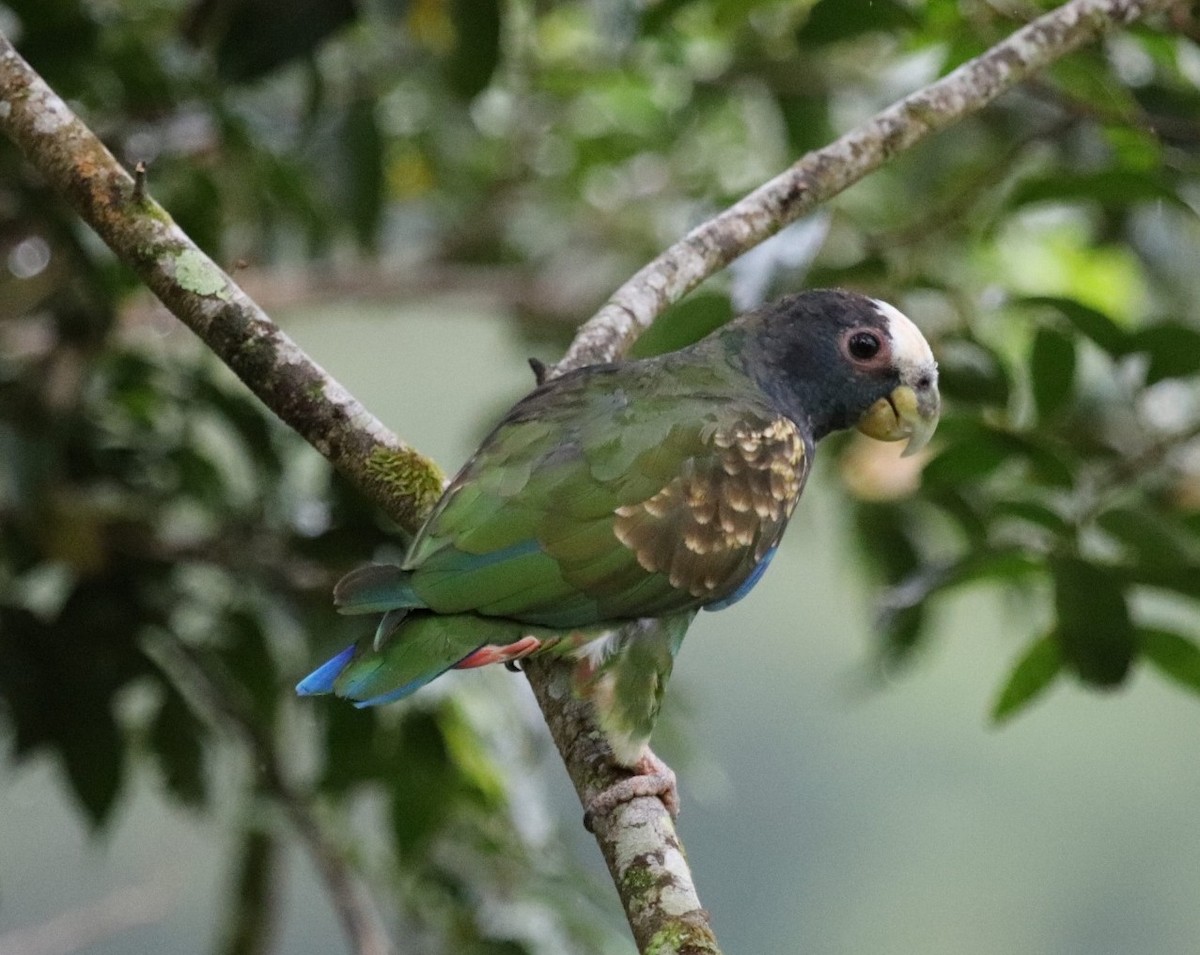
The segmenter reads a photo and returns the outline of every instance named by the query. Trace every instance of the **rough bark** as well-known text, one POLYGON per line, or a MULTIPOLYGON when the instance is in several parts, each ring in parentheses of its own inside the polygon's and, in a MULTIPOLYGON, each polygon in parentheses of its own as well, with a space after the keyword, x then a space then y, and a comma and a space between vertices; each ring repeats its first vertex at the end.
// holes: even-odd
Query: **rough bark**
MULTIPOLYGON (((214 350, 270 409, 305 438, 403 526, 414 529, 440 492, 442 476, 436 465, 399 440, 295 345, 172 221, 61 101, 0 35, 0 129, 20 147, 30 162, 176 315, 214 350)), ((826 147, 811 154, 716 217, 698 227, 631 278, 580 331, 557 371, 618 356, 655 317, 697 284, 764 239, 936 131, 975 112, 1011 87, 1084 43, 1172 4, 1175 0, 1073 0, 1042 17, 936 83, 900 101, 826 147)), ((624 906, 639 950, 645 953, 716 953, 719 949, 697 895, 673 822, 658 799, 641 797, 595 820, 594 830, 624 906)), ((558 749, 584 802, 622 777, 587 707, 569 694, 564 663, 532 660, 528 672, 558 749)))
POLYGON ((400 440, 299 348, 173 221, 109 152, 104 145, 28 65, 5 38, 0 35, 0 129, 14 141, 55 192, 64 197, 122 261, 154 292, 164 305, 204 341, 271 410, 309 442, 405 528, 413 531, 440 494, 444 478, 436 464, 400 440))

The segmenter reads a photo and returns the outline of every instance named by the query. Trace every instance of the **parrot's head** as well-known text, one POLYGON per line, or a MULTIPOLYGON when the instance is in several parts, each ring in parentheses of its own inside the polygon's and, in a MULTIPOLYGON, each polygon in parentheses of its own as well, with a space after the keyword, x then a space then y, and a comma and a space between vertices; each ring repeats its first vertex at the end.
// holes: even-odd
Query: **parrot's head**
POLYGON ((908 440, 904 455, 914 454, 928 443, 936 427, 940 410, 937 365, 927 341, 914 323, 892 305, 859 294, 838 290, 815 290, 787 297, 753 315, 748 326, 757 347, 752 348, 752 364, 766 372, 758 374, 761 386, 780 401, 785 411, 799 423, 807 424, 815 440, 832 431, 854 426, 871 437, 887 441, 908 440))

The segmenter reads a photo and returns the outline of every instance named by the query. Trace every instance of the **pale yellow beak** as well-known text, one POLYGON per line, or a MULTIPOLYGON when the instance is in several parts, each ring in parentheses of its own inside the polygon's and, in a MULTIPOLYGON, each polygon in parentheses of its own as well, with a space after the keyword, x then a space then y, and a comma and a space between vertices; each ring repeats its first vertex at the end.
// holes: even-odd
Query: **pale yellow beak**
POLYGON ((886 441, 895 441, 907 439, 908 443, 902 455, 906 457, 914 454, 926 446, 934 434, 939 419, 940 399, 935 385, 922 389, 919 393, 909 385, 900 384, 886 397, 880 399, 870 407, 857 424, 858 430, 873 438, 886 441))

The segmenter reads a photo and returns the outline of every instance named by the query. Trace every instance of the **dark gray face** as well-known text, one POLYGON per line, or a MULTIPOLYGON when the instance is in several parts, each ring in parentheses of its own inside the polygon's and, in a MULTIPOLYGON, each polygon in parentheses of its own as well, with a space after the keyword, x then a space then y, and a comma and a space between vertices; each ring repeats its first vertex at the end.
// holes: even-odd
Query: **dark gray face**
POLYGON ((890 305, 853 293, 836 290, 820 290, 787 297, 760 314, 753 367, 762 387, 775 398, 783 412, 809 430, 815 441, 832 431, 855 426, 879 401, 889 402, 897 418, 917 417, 907 432, 864 429, 875 436, 889 439, 920 434, 927 440, 938 412, 936 364, 926 341, 914 324, 890 305), (903 415, 897 408, 911 404, 913 410, 903 415))

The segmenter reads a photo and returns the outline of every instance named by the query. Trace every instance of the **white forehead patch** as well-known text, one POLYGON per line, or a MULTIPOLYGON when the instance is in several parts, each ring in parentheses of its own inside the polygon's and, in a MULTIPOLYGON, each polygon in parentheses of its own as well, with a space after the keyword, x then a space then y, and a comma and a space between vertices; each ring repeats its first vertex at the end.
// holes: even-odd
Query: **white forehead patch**
POLYGON ((912 374, 928 371, 936 371, 936 363, 929 345, 919 328, 905 315, 889 303, 880 300, 870 299, 877 311, 885 321, 889 335, 892 341, 894 359, 898 370, 912 374))

